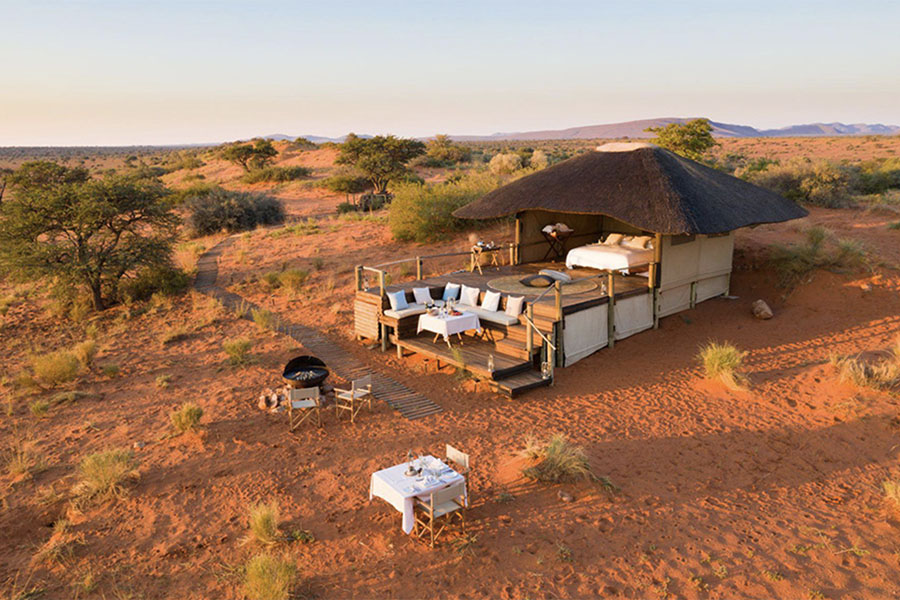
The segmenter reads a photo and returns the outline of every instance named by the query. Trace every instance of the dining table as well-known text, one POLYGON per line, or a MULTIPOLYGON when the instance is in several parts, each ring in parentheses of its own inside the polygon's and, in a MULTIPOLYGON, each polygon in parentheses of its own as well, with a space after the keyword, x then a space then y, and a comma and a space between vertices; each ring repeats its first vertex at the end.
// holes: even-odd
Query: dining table
POLYGON ((370 481, 369 498, 371 500, 376 497, 383 499, 402 514, 402 529, 405 534, 411 533, 415 525, 414 506, 416 497, 424 497, 433 492, 461 481, 465 482, 465 477, 454 470, 441 460, 431 455, 418 457, 411 463, 417 474, 411 475, 407 474, 411 462, 405 462, 372 473, 370 481))

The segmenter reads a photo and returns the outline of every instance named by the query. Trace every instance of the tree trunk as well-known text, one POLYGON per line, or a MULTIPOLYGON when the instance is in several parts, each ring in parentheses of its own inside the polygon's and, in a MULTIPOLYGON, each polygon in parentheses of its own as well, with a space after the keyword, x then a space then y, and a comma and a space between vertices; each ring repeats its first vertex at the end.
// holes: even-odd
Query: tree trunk
POLYGON ((105 303, 102 294, 102 285, 98 282, 90 282, 89 285, 91 291, 92 297, 92 303, 94 310, 98 311, 102 311, 105 307, 105 303))

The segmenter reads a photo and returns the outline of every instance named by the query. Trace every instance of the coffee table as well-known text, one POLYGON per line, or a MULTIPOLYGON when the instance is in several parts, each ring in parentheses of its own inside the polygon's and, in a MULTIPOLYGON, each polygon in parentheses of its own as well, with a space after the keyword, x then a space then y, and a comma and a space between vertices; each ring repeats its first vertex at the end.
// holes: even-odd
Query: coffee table
POLYGON ((432 315, 427 313, 420 315, 418 323, 417 333, 427 331, 435 333, 434 342, 442 335, 444 340, 451 349, 450 336, 456 334, 461 344, 463 343, 461 333, 466 331, 473 330, 481 332, 480 321, 475 313, 463 312, 458 315, 432 315))

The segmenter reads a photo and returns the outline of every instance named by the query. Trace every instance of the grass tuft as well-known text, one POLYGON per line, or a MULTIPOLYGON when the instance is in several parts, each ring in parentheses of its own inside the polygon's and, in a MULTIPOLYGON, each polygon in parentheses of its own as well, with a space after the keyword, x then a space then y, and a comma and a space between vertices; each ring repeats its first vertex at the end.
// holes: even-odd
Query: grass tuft
POLYGON ((278 542, 281 538, 279 527, 280 512, 277 503, 273 502, 267 504, 263 503, 252 505, 249 512, 249 519, 250 539, 254 540, 265 545, 272 545, 278 542))
POLYGON ((549 483, 567 482, 583 480, 598 480, 592 470, 583 448, 573 445, 564 434, 557 433, 542 441, 532 438, 526 438, 526 446, 521 455, 539 462, 522 470, 525 476, 540 482, 549 483))
POLYGON ((196 429, 203 414, 202 408, 191 402, 187 402, 177 409, 170 413, 170 419, 173 426, 179 433, 184 433, 196 429))
POLYGON ((247 564, 245 570, 243 590, 245 595, 251 600, 289 600, 296 576, 296 566, 286 558, 279 558, 265 553, 254 556, 247 564))
POLYGON ((73 490, 76 498, 82 501, 102 500, 120 496, 125 492, 124 484, 130 479, 134 479, 138 477, 136 465, 132 452, 122 449, 112 449, 88 455, 83 458, 77 468, 78 481, 73 490))
POLYGON ((88 339, 76 345, 72 348, 72 352, 84 369, 89 369, 91 366, 98 349, 96 341, 92 339, 88 339))
POLYGON ((66 559, 71 558, 74 552, 74 546, 78 544, 83 544, 84 540, 83 536, 72 532, 69 521, 63 519, 59 519, 53 525, 53 530, 50 538, 43 544, 35 555, 34 559, 38 562, 45 563, 61 563, 66 559))
POLYGON ((850 383, 860 387, 882 390, 890 389, 900 385, 900 336, 893 343, 886 357, 873 362, 866 361, 858 356, 843 356, 835 354, 829 357, 830 364, 837 370, 839 381, 843 383, 850 383))
POLYGON ((883 481, 882 486, 886 499, 892 504, 894 508, 900 509, 900 479, 887 479, 883 481))
POLYGON ((71 381, 77 377, 82 368, 82 364, 74 353, 66 350, 61 350, 31 357, 31 365, 35 379, 47 385, 56 386, 71 381))
POLYGON ((252 319, 259 329, 263 331, 268 330, 274 330, 277 328, 278 322, 277 316, 271 311, 264 309, 252 309, 250 313, 252 319))
POLYGON ((830 244, 833 248, 829 249, 829 242, 833 236, 829 230, 819 225, 806 230, 806 239, 801 243, 788 246, 776 245, 771 247, 770 262, 778 274, 778 282, 781 287, 790 289, 807 279, 817 269, 835 270, 857 268, 864 265, 866 261, 866 253, 862 244, 856 240, 839 239, 830 244))
POLYGON ((699 358, 704 370, 705 376, 709 379, 719 380, 730 389, 739 390, 746 389, 746 378, 738 372, 742 365, 743 360, 747 352, 738 350, 735 346, 729 343, 721 343, 710 341, 700 349, 699 358))
POLYGON ((235 365, 241 365, 249 362, 249 351, 253 345, 247 337, 240 337, 223 341, 223 349, 228 356, 230 364, 235 365))

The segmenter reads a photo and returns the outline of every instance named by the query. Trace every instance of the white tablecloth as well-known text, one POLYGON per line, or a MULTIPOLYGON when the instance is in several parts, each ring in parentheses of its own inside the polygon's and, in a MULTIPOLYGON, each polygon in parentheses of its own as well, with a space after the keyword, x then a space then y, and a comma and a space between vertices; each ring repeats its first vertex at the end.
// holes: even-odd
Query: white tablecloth
POLYGON ((445 316, 438 315, 434 316, 426 313, 419 316, 417 332, 428 331, 442 335, 445 340, 449 340, 449 336, 471 330, 481 331, 480 321, 474 313, 464 312, 458 316, 449 315, 445 316))
POLYGON ((444 462, 431 456, 426 456, 419 459, 431 469, 440 469, 442 473, 438 479, 432 483, 427 483, 423 480, 418 482, 416 477, 408 477, 403 474, 409 466, 407 462, 375 472, 371 477, 369 498, 379 497, 385 500, 403 514, 402 525, 403 532, 408 534, 413 530, 414 522, 414 497, 423 496, 448 485, 465 480, 463 476, 449 468, 444 462))

